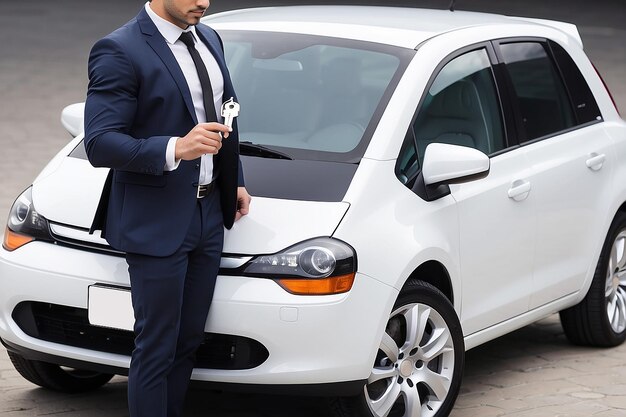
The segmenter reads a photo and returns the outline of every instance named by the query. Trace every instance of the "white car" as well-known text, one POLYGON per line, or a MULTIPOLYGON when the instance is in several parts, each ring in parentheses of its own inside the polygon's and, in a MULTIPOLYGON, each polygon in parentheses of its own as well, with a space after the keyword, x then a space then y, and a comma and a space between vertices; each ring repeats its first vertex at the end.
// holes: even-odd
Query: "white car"
MULTIPOLYGON (((575 344, 614 347, 626 339, 626 127, 602 81, 585 54, 576 27, 566 23, 475 13, 400 8, 299 6, 231 11, 203 19, 223 36, 227 59, 240 101, 241 152, 248 189, 254 197, 251 213, 227 232, 221 269, 193 379, 258 390, 297 389, 332 396, 332 410, 339 416, 448 416, 460 388, 465 351, 558 311, 568 338, 575 344)), ((42 387, 68 391, 95 389, 116 374, 126 374, 134 341, 126 260, 96 234, 88 233, 108 170, 92 168, 85 156, 81 132, 81 104, 67 108, 62 121, 77 137, 61 150, 12 206, 0 256, 0 337, 19 373, 42 387)))

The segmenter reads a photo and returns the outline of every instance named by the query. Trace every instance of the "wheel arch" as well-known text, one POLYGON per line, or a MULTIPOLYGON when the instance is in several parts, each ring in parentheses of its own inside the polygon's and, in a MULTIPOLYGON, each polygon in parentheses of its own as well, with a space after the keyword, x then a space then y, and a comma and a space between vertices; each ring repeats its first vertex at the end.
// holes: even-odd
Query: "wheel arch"
POLYGON ((455 303, 454 292, 450 275, 446 267, 441 262, 434 260, 429 260, 420 264, 407 278, 403 286, 404 287, 409 280, 416 279, 431 284, 442 292, 448 299, 453 306, 455 303))
POLYGON ((586 274, 585 280, 577 297, 573 303, 572 306, 577 304, 583 300, 589 291, 591 286, 596 267, 602 250, 604 246, 606 237, 611 227, 617 216, 621 213, 626 213, 626 200, 621 205, 615 208, 617 204, 608 210, 606 221, 603 227, 601 238, 598 243, 591 263, 586 274), (611 216, 610 213, 614 213, 611 216))
POLYGON ((623 286, 619 277, 623 271, 624 265, 620 265, 623 258, 623 243, 616 247, 617 238, 623 239, 623 234, 626 227, 626 211, 623 204, 611 220, 611 225, 607 233, 592 279, 583 299, 577 304, 560 312, 561 323, 567 337, 573 344, 586 346, 605 347, 612 347, 623 343, 626 338, 626 331, 624 324, 625 311, 623 301, 623 293, 618 292, 616 288, 607 294, 607 289, 616 278, 620 281, 618 288, 623 286), (618 246, 622 252, 619 257, 613 258, 613 251, 618 246), (609 313, 610 298, 613 299, 614 310, 609 313), (618 259, 617 267, 611 264, 609 259, 618 259))

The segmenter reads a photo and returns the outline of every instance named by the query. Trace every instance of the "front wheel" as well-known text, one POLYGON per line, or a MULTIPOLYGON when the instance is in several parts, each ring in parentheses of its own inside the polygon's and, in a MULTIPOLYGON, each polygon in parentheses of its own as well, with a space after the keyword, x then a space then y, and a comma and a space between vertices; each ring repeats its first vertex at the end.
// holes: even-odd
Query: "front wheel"
POLYGON ((63 367, 50 363, 25 359, 20 355, 14 352, 8 351, 8 355, 16 370, 27 380, 39 386, 56 391, 71 393, 84 392, 93 390, 98 388, 110 381, 114 375, 63 367))
POLYGON ((394 306, 381 341, 373 368, 361 396, 350 398, 339 398, 331 401, 331 408, 338 417, 359 417, 363 416, 380 417, 441 417, 448 416, 459 392, 464 361, 464 342, 459 320, 449 300, 436 288, 422 281, 410 280, 405 286, 394 306))
POLYGON ((561 323, 567 337, 573 344, 606 347, 619 345, 626 340, 626 213, 620 212, 615 217, 607 235, 595 272, 590 288, 585 298, 577 305, 560 312, 561 323))

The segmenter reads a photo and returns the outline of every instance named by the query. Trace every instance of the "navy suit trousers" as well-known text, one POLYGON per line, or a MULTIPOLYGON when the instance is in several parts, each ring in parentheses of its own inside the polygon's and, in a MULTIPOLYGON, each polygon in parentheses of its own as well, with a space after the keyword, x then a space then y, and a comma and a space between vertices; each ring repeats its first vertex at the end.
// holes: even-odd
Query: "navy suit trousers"
POLYGON ((196 350, 204 338, 204 328, 213 294, 223 246, 223 219, 220 207, 219 191, 215 188, 207 197, 198 200, 191 223, 182 246, 171 256, 159 257, 128 253, 126 259, 129 266, 132 300, 135 318, 135 344, 129 372, 128 393, 130 417, 178 417, 182 415, 184 400, 194 363, 196 350))

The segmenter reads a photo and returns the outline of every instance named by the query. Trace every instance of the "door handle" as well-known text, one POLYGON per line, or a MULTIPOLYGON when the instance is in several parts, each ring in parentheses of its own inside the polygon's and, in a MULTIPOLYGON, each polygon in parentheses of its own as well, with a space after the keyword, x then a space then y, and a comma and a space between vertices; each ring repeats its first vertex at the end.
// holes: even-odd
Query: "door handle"
POLYGON ((530 192, 531 188, 531 183, 527 181, 523 180, 515 180, 511 185, 508 191, 508 197, 512 199, 517 202, 525 200, 528 196, 530 192))
POLYGON ((590 154, 588 159, 586 161, 586 166, 593 171, 598 171, 602 168, 606 158, 605 154, 598 154, 594 152, 590 154))

